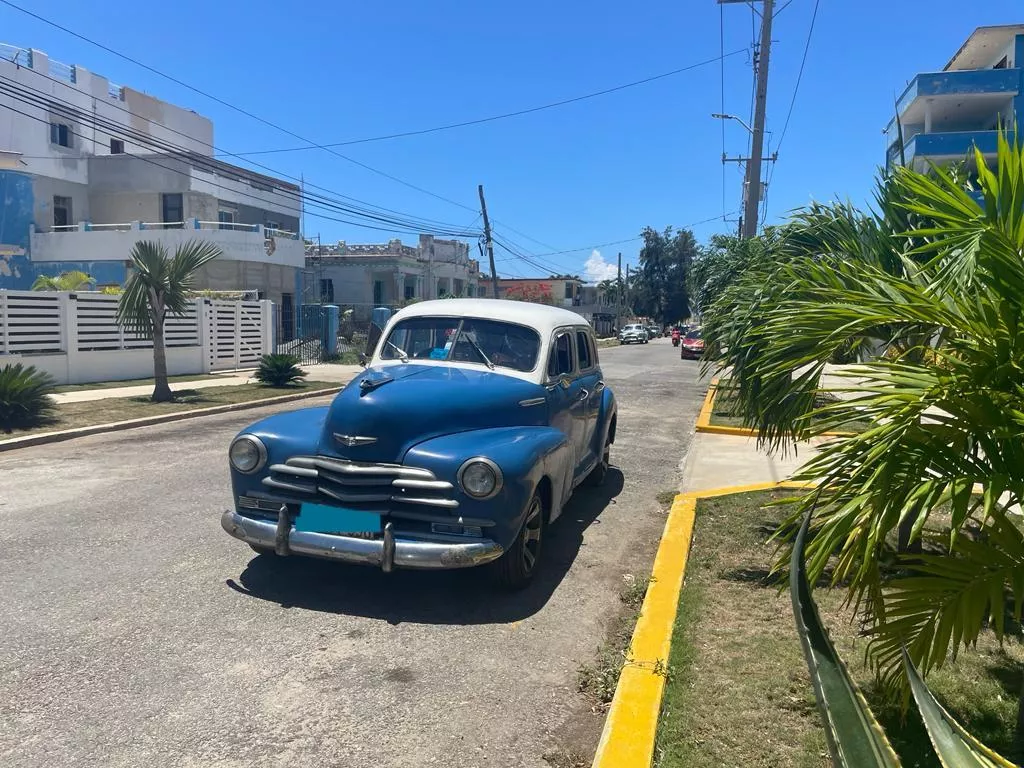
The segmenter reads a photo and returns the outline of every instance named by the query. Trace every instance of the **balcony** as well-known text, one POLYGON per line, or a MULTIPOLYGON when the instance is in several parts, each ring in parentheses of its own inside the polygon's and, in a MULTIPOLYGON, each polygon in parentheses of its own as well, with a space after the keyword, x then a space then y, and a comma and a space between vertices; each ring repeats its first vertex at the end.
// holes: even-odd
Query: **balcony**
POLYGON ((183 222, 96 224, 85 222, 66 227, 56 227, 50 232, 32 232, 31 237, 31 257, 33 262, 81 262, 126 261, 134 244, 140 240, 160 241, 171 254, 177 246, 191 240, 209 242, 219 247, 225 260, 256 262, 303 268, 305 262, 303 242, 297 233, 265 228, 261 225, 237 224, 192 220, 183 222))
POLYGON ((950 97, 955 98, 995 96, 1013 96, 1021 91, 1024 69, 981 69, 919 74, 912 80, 898 100, 897 111, 904 123, 911 122, 918 107, 923 107, 922 102, 927 98, 937 98, 950 97))
MULTIPOLYGON (((958 160, 968 160, 975 147, 988 157, 996 156, 998 131, 966 131, 939 133, 918 134, 906 142, 904 154, 906 165, 921 171, 926 165, 926 160, 941 164, 958 160)), ((888 163, 890 167, 899 164, 900 158, 897 145, 889 148, 888 163)))

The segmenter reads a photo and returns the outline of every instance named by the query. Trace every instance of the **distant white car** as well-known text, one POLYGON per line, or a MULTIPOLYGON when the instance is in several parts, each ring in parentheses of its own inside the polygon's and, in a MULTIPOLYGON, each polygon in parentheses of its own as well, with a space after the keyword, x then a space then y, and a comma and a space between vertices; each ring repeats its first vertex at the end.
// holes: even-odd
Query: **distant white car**
POLYGON ((647 344, 649 340, 649 334, 647 329, 641 324, 630 324, 623 327, 620 332, 618 338, 620 344, 641 343, 647 344))

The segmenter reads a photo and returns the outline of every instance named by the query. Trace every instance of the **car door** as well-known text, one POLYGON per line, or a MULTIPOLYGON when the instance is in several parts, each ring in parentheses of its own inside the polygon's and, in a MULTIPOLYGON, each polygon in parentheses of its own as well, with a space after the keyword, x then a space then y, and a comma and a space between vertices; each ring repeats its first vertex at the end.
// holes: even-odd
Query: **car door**
POLYGON ((579 396, 582 407, 580 414, 580 437, 582 449, 580 456, 581 468, 590 467, 596 459, 602 446, 597 445, 596 431, 601 399, 601 391, 604 387, 597 361, 596 350, 590 327, 578 327, 575 331, 577 381, 581 389, 579 396))
POLYGON ((577 378, 574 342, 575 331, 571 328, 557 329, 553 336, 548 364, 546 388, 551 425, 564 433, 573 453, 573 477, 578 474, 584 452, 586 397, 590 392, 585 393, 577 378))

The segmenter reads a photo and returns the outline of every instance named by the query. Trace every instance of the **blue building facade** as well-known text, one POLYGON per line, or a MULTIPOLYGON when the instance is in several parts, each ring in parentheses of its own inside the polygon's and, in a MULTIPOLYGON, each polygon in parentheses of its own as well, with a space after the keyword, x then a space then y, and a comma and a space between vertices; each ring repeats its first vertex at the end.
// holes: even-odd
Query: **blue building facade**
POLYGON ((922 73, 912 78, 896 104, 896 114, 887 127, 887 168, 902 164, 922 171, 931 162, 939 164, 961 161, 973 164, 973 148, 979 149, 990 163, 995 159, 998 128, 1012 130, 1024 116, 1024 24, 977 28, 940 72, 922 73))

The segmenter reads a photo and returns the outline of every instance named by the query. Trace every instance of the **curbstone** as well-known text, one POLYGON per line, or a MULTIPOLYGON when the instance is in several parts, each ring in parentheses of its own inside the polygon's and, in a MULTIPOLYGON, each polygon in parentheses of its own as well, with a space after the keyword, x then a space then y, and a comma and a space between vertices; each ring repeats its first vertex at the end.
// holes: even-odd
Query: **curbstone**
POLYGON ((630 644, 626 663, 623 667, 604 726, 592 768, 649 768, 652 764, 675 619, 692 540, 697 501, 701 499, 778 488, 809 488, 810 484, 781 481, 751 484, 677 494, 673 501, 655 559, 650 582, 630 644))
POLYGON ((0 441, 0 452, 38 445, 54 443, 91 435, 125 430, 249 409, 335 394, 343 389, 345 385, 269 398, 221 405, 198 409, 187 410, 116 422, 100 424, 60 431, 37 434, 0 441))
MULTIPOLYGON (((699 433, 725 435, 741 437, 759 437, 760 431, 742 427, 733 427, 721 425, 714 425, 709 422, 713 412, 719 379, 715 378, 711 381, 695 426, 695 431, 699 433)), ((815 435, 815 437, 847 437, 856 433, 841 431, 830 431, 815 435)))

